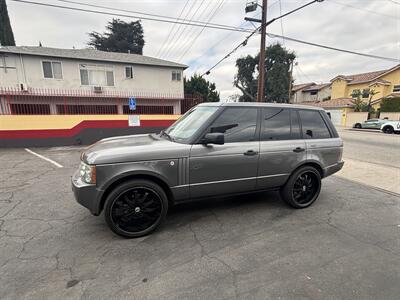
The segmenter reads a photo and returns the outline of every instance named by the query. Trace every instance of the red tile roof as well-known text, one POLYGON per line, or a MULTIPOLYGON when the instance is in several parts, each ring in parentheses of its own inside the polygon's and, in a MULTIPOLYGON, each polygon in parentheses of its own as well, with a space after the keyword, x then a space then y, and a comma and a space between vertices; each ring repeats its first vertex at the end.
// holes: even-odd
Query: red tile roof
POLYGON ((338 99, 333 99, 325 101, 311 102, 303 102, 298 104, 304 105, 315 106, 325 108, 334 108, 349 107, 353 107, 354 105, 351 98, 336 98, 338 99))
POLYGON ((305 83, 301 84, 293 85, 292 90, 292 92, 298 92, 296 91, 301 90, 310 86, 315 85, 315 83, 313 82, 309 83, 305 83))
POLYGON ((338 78, 341 78, 349 82, 347 83, 349 84, 353 84, 365 82, 369 82, 373 80, 378 78, 384 74, 395 70, 399 68, 400 68, 400 64, 392 68, 384 70, 370 72, 357 74, 349 75, 339 75, 332 79, 331 82, 338 78))
POLYGON ((315 90, 320 90, 330 85, 330 83, 325 83, 321 84, 315 84, 304 89, 303 88, 303 92, 305 92, 315 90))

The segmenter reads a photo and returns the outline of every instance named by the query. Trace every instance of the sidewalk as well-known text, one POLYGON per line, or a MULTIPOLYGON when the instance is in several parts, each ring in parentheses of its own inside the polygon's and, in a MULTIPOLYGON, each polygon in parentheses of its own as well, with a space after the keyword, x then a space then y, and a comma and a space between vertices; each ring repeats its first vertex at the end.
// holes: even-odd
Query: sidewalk
POLYGON ((395 167, 383 166, 379 164, 365 162, 352 159, 344 158, 345 163, 343 169, 335 175, 346 179, 372 186, 377 188, 382 189, 395 193, 400 194, 400 169, 395 167))

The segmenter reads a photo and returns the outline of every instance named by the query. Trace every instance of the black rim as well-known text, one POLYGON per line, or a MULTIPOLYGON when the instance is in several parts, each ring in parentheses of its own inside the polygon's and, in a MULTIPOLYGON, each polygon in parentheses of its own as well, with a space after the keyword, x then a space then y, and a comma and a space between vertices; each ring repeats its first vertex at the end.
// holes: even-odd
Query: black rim
POLYGON ((318 178, 316 174, 312 172, 302 172, 297 178, 294 184, 293 191, 293 200, 297 203, 301 205, 307 204, 313 200, 319 188, 319 182, 318 178))
POLYGON ((392 133, 392 129, 390 127, 386 127, 388 128, 385 128, 385 132, 388 133, 392 133))
POLYGON ((111 209, 111 218, 116 227, 123 231, 130 233, 134 233, 141 232, 149 228, 156 223, 160 219, 162 210, 162 202, 158 194, 151 189, 144 187, 140 187, 127 190, 121 193, 113 203, 111 209))

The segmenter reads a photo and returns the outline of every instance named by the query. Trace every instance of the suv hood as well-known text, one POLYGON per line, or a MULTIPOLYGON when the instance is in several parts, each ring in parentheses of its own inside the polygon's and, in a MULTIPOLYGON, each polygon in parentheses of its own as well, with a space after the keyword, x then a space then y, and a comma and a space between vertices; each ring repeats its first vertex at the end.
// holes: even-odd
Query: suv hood
POLYGON ((135 135, 115 137, 103 139, 89 147, 82 155, 82 160, 89 164, 105 164, 137 161, 158 160, 185 157, 189 156, 190 145, 172 142, 157 135, 153 134, 142 134, 140 135, 135 135))

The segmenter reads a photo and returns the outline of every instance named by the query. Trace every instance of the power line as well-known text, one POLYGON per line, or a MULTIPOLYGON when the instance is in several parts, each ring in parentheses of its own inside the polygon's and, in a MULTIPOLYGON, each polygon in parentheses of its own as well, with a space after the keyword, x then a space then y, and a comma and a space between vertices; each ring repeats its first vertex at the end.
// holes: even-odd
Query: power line
POLYGON ((398 5, 400 5, 400 2, 399 2, 392 0, 388 0, 388 1, 398 5))
MULTIPOLYGON (((170 48, 174 41, 174 40, 179 32, 180 32, 183 25, 181 24, 179 24, 171 39, 171 43, 168 43, 166 46, 165 52, 168 53, 170 48)), ((185 17, 184 18, 185 21, 189 21, 189 16, 196 3, 196 0, 193 0, 193 2, 192 4, 186 13, 185 17)), ((164 56, 164 53, 160 53, 160 57, 164 56)))
MULTIPOLYGON (((48 7, 64 9, 68 10, 84 12, 97 14, 114 16, 121 17, 133 18, 135 19, 153 21, 174 24, 174 23, 188 26, 203 27, 205 23, 204 22, 194 21, 189 22, 185 21, 175 21, 167 19, 161 19, 154 17, 146 17, 134 15, 122 14, 115 13, 103 11, 73 7, 51 4, 32 1, 20 0, 9 0, 11 1, 21 3, 34 5, 48 7)), ((247 33, 251 31, 248 29, 242 28, 221 24, 210 23, 205 27, 209 28, 228 31, 233 31, 247 33)), ((171 18, 169 17, 162 17, 165 18, 171 18)))
MULTIPOLYGON (((56 1, 83 6, 105 9, 115 11, 131 13, 152 17, 161 18, 165 19, 179 22, 183 22, 187 21, 187 19, 179 17, 178 18, 174 17, 157 14, 142 12, 143 11, 130 10, 112 7, 93 4, 92 4, 85 2, 80 2, 69 0, 53 0, 56 1)), ((46 6, 46 3, 37 2, 31 1, 26 1, 10 0, 12 1, 28 3, 33 3, 46 6)), ((232 28, 233 26, 226 25, 220 24, 210 23, 209 25, 221 26, 229 28, 232 28)), ((197 21, 193 21, 193 23, 195 23, 203 25, 206 23, 205 22, 197 21)), ((61 6, 50 4, 49 5, 50 6, 55 7, 59 7, 61 6)), ((189 12, 193 7, 195 3, 194 3, 190 9, 189 8, 189 12)), ((146 18, 140 17, 134 17, 137 18, 145 19, 146 18)), ((199 0, 194 0, 194 2, 198 1, 199 0)), ((63 8, 65 7, 60 7, 63 8)), ((130 17, 132 16, 127 16, 130 17)))
POLYGON ((355 6, 351 5, 351 4, 339 2, 334 0, 330 0, 327 2, 330 2, 347 7, 362 11, 364 11, 373 14, 387 17, 392 18, 397 20, 398 18, 395 16, 381 13, 371 10, 355 6))
MULTIPOLYGON (((248 36, 243 42, 233 49, 233 50, 220 60, 201 76, 207 75, 211 72, 210 71, 220 64, 220 63, 226 59, 232 54, 238 50, 241 46, 245 46, 250 37, 254 35, 260 28, 265 28, 269 25, 275 21, 298 11, 306 7, 315 3, 325 1, 323 0, 313 0, 290 11, 272 19, 265 23, 264 19, 260 22, 263 24, 259 27, 248 36)), ((261 29, 261 34, 265 34, 265 30, 261 29)), ((263 59, 260 58, 260 62, 264 63, 263 62, 263 59)), ((263 7, 266 9, 268 9, 268 7, 263 7)), ((263 13, 264 13, 264 9, 263 8, 263 13)), ((280 37, 284 38, 283 36, 280 37)), ((260 67, 263 68, 263 66, 260 67)))
POLYGON ((240 48, 247 45, 248 40, 257 32, 259 31, 260 27, 256 28, 251 34, 247 36, 245 40, 238 45, 231 51, 221 59, 205 72, 200 76, 202 77, 206 75, 209 75, 211 71, 221 63, 228 58, 235 52, 240 48))
MULTIPOLYGON (((187 28, 189 27, 185 27, 181 33, 180 36, 177 37, 173 45, 171 50, 174 49, 179 46, 178 51, 179 53, 183 46, 182 44, 185 44, 187 40, 191 38, 191 34, 194 29, 195 32, 197 28, 193 27, 187 28), (187 33, 186 30, 186 29, 188 29, 187 33)), ((212 2, 213 1, 208 1, 208 2, 203 10, 202 10, 197 18, 197 20, 200 20, 205 12, 207 11, 210 6, 212 2)), ((196 11, 197 12, 200 8, 204 2, 204 0, 203 0, 200 5, 196 11)))
MULTIPOLYGON (((195 59, 196 62, 198 60, 207 54, 209 50, 213 49, 224 41, 231 36, 234 32, 229 32, 229 33, 225 35, 225 36, 212 46, 206 50, 206 52, 200 56, 195 59)), ((276 0, 276 1, 268 6, 268 9, 278 3, 278 0, 276 0)), ((241 27, 244 26, 247 22, 248 21, 244 21, 237 27, 241 27)), ((260 13, 257 14, 253 16, 255 18, 260 16, 262 14, 260 13)), ((197 67, 194 72, 196 73, 199 68, 197 67)), ((189 70, 191 67, 192 66, 189 66, 189 70)))
MULTIPOLYGON (((282 36, 284 35, 283 22, 283 18, 281 18, 280 21, 281 28, 281 32, 282 36)), ((279 0, 279 5, 280 15, 282 15, 282 4, 281 0, 279 0)), ((283 45, 285 45, 285 41, 286 40, 282 39, 283 45)))
POLYGON ((315 43, 305 41, 288 37, 289 36, 283 36, 275 34, 269 33, 267 33, 268 36, 272 38, 285 38, 285 39, 290 41, 317 47, 332 50, 361 56, 378 59, 395 62, 400 62, 400 59, 375 55, 358 52, 355 51, 338 48, 333 47, 315 43))
MULTIPOLYGON (((180 57, 178 61, 181 61, 186 55, 193 46, 199 37, 204 31, 206 27, 204 26, 194 38, 190 41, 189 46, 183 53, 180 57)), ((211 10, 211 15, 208 19, 207 23, 211 21, 224 4, 225 0, 221 0, 215 9, 213 13, 211 10)), ((183 45, 186 46, 186 44, 183 45)))
MULTIPOLYGON (((176 23, 174 23, 171 28, 168 35, 164 41, 161 45, 156 55, 157 58, 159 54, 160 54, 162 50, 167 43, 172 33, 176 26, 176 23)), ((190 0, 187 0, 180 13, 177 19, 179 19, 182 15, 190 0)))

